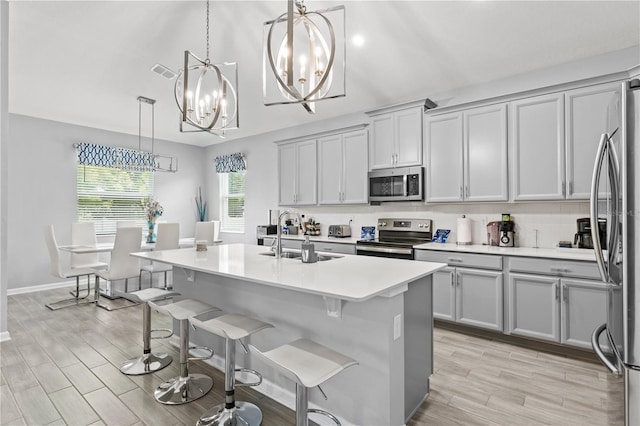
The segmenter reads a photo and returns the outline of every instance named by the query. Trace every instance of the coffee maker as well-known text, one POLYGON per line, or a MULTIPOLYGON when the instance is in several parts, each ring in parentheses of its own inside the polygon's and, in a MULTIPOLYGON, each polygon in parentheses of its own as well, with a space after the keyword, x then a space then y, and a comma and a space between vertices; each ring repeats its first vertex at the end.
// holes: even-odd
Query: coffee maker
MULTIPOLYGON (((577 221, 577 232, 574 236, 574 244, 579 248, 584 248, 591 249, 594 247, 591 232, 591 225, 590 218, 579 218, 577 221)), ((601 244, 603 250, 607 248, 606 233, 606 219, 602 218, 598 218, 598 225, 601 244)))
POLYGON ((515 247, 515 222, 511 221, 510 214, 502 214, 502 220, 499 224, 499 247, 515 247))

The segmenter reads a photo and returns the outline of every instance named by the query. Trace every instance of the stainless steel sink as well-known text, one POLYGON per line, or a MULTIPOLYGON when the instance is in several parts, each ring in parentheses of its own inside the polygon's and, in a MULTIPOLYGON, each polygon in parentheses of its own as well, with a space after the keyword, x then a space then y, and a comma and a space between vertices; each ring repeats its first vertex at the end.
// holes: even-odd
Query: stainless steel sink
MULTIPOLYGON (((301 252, 287 251, 283 252, 281 257, 284 258, 301 259, 301 252)), ((344 257, 342 256, 336 255, 322 254, 318 254, 318 261, 327 261, 332 259, 344 257)), ((275 256, 275 252, 264 252, 260 255, 271 256, 275 256)))

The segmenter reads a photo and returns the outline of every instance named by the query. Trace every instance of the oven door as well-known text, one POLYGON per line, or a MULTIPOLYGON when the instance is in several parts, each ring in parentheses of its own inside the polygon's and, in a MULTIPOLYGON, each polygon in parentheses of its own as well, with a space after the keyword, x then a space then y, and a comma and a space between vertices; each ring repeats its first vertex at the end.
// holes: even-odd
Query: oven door
POLYGON ((356 243, 356 254, 359 255, 379 257, 414 260, 414 256, 413 247, 403 247, 367 244, 362 244, 356 243))

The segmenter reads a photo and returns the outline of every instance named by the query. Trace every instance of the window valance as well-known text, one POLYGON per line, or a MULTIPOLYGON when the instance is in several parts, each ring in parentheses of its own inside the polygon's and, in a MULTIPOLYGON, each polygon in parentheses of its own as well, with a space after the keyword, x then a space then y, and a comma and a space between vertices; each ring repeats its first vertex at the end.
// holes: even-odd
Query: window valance
POLYGON ((246 164, 245 157, 243 153, 233 153, 219 156, 214 158, 216 173, 229 173, 242 171, 246 170, 246 164))
POLYGON ((155 157, 153 153, 118 147, 114 147, 88 143, 81 143, 77 145, 78 164, 84 165, 136 170, 153 168, 155 164, 155 157))

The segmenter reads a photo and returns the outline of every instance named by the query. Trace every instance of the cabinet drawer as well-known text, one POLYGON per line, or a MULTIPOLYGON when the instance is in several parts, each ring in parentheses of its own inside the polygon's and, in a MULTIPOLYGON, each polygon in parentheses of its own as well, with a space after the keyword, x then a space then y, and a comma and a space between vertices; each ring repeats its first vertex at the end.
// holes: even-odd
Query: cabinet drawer
POLYGON ((502 270, 502 256, 498 256, 481 254, 475 254, 455 252, 448 252, 424 250, 415 250, 415 260, 434 262, 446 263, 450 266, 454 266, 473 267, 485 269, 491 269, 502 270))
POLYGON ((508 257, 508 268, 510 272, 522 272, 540 274, 545 274, 563 277, 589 278, 591 279, 600 280, 599 272, 595 262, 573 261, 564 259, 560 260, 520 257, 508 257))
POLYGON ((355 244, 341 243, 336 243, 316 241, 311 241, 314 243, 315 251, 318 252, 326 252, 346 254, 356 254, 356 249, 355 244))

